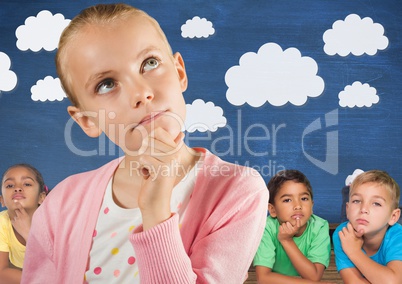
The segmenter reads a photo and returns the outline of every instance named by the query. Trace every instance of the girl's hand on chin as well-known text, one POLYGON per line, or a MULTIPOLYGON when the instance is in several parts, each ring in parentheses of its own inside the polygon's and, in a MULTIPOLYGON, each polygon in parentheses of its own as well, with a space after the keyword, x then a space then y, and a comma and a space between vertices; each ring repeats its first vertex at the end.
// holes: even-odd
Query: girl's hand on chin
POLYGON ((184 134, 181 132, 175 139, 165 130, 161 128, 156 128, 149 136, 147 140, 147 147, 145 151, 141 156, 139 160, 141 172, 143 176, 143 179, 138 199, 138 203, 142 214, 144 231, 166 220, 171 217, 170 203, 172 191, 177 181, 181 169, 180 150, 183 145, 184 134))

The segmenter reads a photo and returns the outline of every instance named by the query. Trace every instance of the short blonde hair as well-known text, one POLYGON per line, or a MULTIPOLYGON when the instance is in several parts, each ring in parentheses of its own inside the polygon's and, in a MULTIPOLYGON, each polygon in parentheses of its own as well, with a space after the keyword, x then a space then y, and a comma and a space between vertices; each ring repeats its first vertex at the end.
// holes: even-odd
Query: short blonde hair
POLYGON ((78 100, 73 94, 71 86, 71 82, 65 68, 63 61, 66 55, 66 50, 69 42, 85 27, 91 25, 107 25, 117 21, 126 19, 132 16, 144 16, 151 21, 167 45, 168 52, 172 54, 172 50, 168 41, 165 35, 157 21, 145 12, 130 5, 118 3, 119 4, 100 4, 89 7, 83 10, 75 17, 72 20, 62 33, 59 42, 55 60, 57 72, 63 88, 68 98, 74 106, 78 106, 78 100))
POLYGON ((387 172, 379 170, 371 170, 358 175, 356 178, 355 178, 350 187, 350 196, 351 196, 355 188, 363 184, 368 183, 375 183, 389 191, 393 202, 392 209, 396 209, 399 207, 400 193, 400 189, 397 183, 387 172))

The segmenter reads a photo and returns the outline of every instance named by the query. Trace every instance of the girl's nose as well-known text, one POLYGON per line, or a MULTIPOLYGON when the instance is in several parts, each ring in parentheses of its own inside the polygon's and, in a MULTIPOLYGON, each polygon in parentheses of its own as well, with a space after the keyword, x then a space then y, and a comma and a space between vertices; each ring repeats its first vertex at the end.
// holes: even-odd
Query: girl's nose
POLYGON ((21 192, 22 191, 22 187, 16 186, 14 190, 16 191, 14 192, 21 192))
POLYGON ((131 106, 134 108, 137 108, 153 100, 154 96, 154 95, 151 89, 146 82, 140 79, 133 82, 133 86, 128 90, 131 94, 130 98, 131 102, 131 106))

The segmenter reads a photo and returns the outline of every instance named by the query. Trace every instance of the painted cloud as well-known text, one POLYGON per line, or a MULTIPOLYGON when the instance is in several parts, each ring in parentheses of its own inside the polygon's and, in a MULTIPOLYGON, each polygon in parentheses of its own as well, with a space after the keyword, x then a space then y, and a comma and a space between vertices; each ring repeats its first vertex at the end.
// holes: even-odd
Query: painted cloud
POLYGON ((294 105, 300 106, 306 103, 308 97, 317 97, 321 95, 324 89, 324 82, 322 78, 317 76, 318 66, 314 59, 301 55, 300 51, 295 48, 289 48, 284 51, 277 43, 267 43, 260 47, 258 53, 248 52, 242 55, 239 61, 239 65, 231 67, 225 74, 225 81, 228 88, 226 95, 228 101, 232 104, 238 106, 243 105, 245 102, 254 107, 259 107, 268 102, 272 105, 277 106, 282 106, 289 102, 294 105))
POLYGON ((32 86, 31 89, 31 94, 32 92, 31 99, 34 101, 39 101, 44 102, 48 100, 49 101, 62 101, 66 96, 63 90, 62 89, 61 84, 59 78, 54 78, 50 76, 46 76, 43 80, 38 80, 36 84, 37 85, 32 86))
POLYGON ((325 53, 331 56, 337 54, 341 56, 346 56, 351 53, 356 56, 359 56, 365 53, 369 55, 375 55, 378 50, 383 50, 387 47, 389 42, 387 37, 384 34, 384 29, 382 25, 378 23, 373 23, 372 19, 368 17, 361 19, 357 14, 350 14, 344 20, 339 20, 334 23, 331 29, 327 30, 323 35, 323 39, 325 43, 324 48, 325 53))
POLYGON ((9 57, 6 53, 0 52, 0 92, 3 91, 10 91, 15 88, 15 87, 17 83, 17 78, 16 74, 12 71, 10 69, 11 65, 11 61, 9 57))
POLYGON ((51 51, 57 48, 58 42, 61 34, 63 30, 68 24, 70 20, 65 19, 62 14, 58 14, 52 15, 52 13, 46 10, 42 10, 44 11, 39 12, 36 17, 32 16, 28 17, 25 21, 25 25, 19 26, 16 31, 16 35, 18 39, 16 44, 19 50, 25 51, 29 49, 36 52, 42 49, 42 48, 47 51, 51 51))
POLYGON ((187 131, 191 133, 197 131, 204 132, 208 130, 214 132, 220 127, 224 127, 227 121, 223 114, 222 108, 215 106, 213 102, 209 102, 205 103, 202 99, 197 99, 191 104, 187 104, 186 107, 187 117, 185 123, 185 127, 187 131))
POLYGON ((350 85, 346 86, 343 91, 340 92, 338 96, 339 100, 339 105, 342 107, 347 107, 352 108, 356 106, 360 108, 364 106, 369 107, 379 102, 379 97, 376 93, 376 89, 372 87, 367 83, 363 84, 357 81, 350 85))
POLYGON ((204 18, 200 19, 202 18, 196 16, 191 19, 186 21, 186 23, 181 26, 181 30, 182 32, 181 34, 183 38, 193 38, 195 37, 200 38, 202 37, 207 38, 215 33, 215 29, 213 27, 212 22, 206 20, 208 19, 204 18))

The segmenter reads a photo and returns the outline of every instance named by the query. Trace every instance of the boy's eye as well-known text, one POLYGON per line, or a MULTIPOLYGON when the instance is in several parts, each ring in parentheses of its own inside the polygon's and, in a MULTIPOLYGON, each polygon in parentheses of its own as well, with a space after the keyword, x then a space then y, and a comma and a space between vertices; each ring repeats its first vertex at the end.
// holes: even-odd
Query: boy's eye
POLYGON ((354 199, 356 200, 352 200, 352 203, 356 204, 360 203, 360 200, 354 199))
POLYGON ((143 66, 143 70, 144 72, 152 70, 158 67, 159 65, 159 61, 155 58, 151 57, 151 58, 146 59, 143 66))
POLYGON ((373 205, 376 206, 382 206, 380 203, 376 202, 374 202, 373 205))
POLYGON ((310 199, 308 197, 304 197, 300 199, 303 201, 308 201, 310 199))
POLYGON ((101 83, 97 85, 96 89, 96 93, 101 94, 105 94, 111 91, 115 86, 115 82, 111 79, 106 79, 101 82, 101 83))
POLYGON ((290 199, 284 199, 283 201, 284 203, 288 203, 292 200, 290 199))

